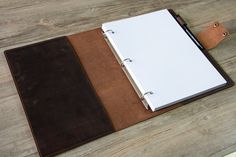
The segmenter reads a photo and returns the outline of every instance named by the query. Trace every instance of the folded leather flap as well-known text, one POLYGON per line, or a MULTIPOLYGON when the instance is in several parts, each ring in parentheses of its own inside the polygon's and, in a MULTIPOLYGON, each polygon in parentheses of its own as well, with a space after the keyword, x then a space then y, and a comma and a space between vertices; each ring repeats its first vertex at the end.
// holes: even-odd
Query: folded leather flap
POLYGON ((215 22, 206 28, 202 31, 197 34, 197 38, 202 45, 208 50, 214 48, 224 39, 229 35, 229 31, 224 27, 224 25, 218 22, 215 22))

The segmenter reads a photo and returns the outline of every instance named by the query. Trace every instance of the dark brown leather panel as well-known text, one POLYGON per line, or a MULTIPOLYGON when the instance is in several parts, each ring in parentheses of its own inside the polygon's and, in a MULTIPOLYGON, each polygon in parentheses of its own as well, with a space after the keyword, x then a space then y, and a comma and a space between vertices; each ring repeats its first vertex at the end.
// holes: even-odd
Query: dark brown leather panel
POLYGON ((19 94, 33 134, 41 156, 51 156, 64 151, 70 148, 81 145, 87 142, 110 133, 114 131, 112 124, 103 107, 99 99, 95 93, 80 62, 71 45, 66 37, 62 37, 55 39, 39 43, 32 45, 11 50, 5 52, 6 57, 19 94))
POLYGON ((144 106, 135 92, 132 86, 127 78, 121 68, 108 45, 104 39, 101 28, 69 36, 68 37, 77 53, 87 73, 89 78, 102 102, 108 113, 111 119, 116 130, 120 130, 124 128, 128 127, 142 121, 168 111, 181 105, 179 104, 163 109, 154 113, 150 111, 146 110, 144 106))

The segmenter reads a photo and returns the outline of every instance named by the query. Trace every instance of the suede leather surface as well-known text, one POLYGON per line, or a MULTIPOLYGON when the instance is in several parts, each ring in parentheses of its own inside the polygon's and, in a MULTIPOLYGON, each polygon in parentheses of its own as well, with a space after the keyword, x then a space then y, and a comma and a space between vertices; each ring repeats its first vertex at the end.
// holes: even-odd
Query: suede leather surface
POLYGON ((182 105, 183 104, 177 104, 163 109, 155 112, 146 109, 138 96, 134 90, 131 84, 122 69, 120 65, 117 61, 113 53, 110 48, 106 42, 102 33, 102 30, 100 28, 89 31, 80 33, 74 35, 68 36, 69 39, 80 59, 96 92, 100 98, 104 107, 107 111, 116 130, 120 130, 128 127, 137 123, 148 119, 155 116, 159 115, 182 105))
POLYGON ((6 57, 19 94, 33 134, 38 149, 41 156, 52 156, 71 148, 78 146, 114 131, 113 127, 101 103, 89 81, 85 72, 79 60, 67 38, 63 37, 11 50, 5 52, 6 57))

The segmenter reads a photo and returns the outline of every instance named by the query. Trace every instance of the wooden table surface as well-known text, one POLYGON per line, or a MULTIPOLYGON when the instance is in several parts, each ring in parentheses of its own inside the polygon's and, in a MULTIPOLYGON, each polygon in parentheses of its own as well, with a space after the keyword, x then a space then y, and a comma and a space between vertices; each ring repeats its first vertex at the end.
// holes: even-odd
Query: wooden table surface
MULTIPOLYGON (((236 83, 236 0, 230 0, 141 0, 0 0, 0 157, 30 157, 39 156, 18 95, 6 62, 3 51, 7 49, 24 45, 34 42, 71 34, 100 27, 103 22, 124 18, 158 10, 164 8, 172 8, 184 18, 193 32, 195 33, 215 21, 219 21, 225 23, 233 33, 216 48, 210 51, 212 55, 236 83)), ((121 131, 112 134, 72 150, 60 155, 64 157, 71 156, 99 156, 103 157, 107 156, 142 157, 148 156, 173 157, 177 156, 186 157, 192 156, 201 157, 213 157, 226 155, 236 150, 236 86, 231 88, 217 93, 181 107, 121 131)))

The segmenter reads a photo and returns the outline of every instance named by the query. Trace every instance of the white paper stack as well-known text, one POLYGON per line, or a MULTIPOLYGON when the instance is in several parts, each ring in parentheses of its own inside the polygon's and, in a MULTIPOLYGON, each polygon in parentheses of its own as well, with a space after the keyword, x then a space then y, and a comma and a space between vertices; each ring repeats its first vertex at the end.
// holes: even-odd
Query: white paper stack
POLYGON ((102 24, 102 28, 114 50, 114 52, 121 64, 124 63, 124 68, 131 82, 139 95, 150 108, 151 108, 152 112, 162 108, 199 95, 219 87, 225 85, 227 82, 216 69, 193 41, 170 13, 167 9, 163 10, 134 17, 106 23, 102 24))

